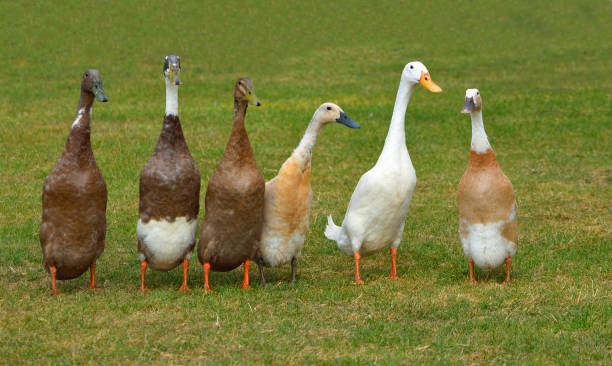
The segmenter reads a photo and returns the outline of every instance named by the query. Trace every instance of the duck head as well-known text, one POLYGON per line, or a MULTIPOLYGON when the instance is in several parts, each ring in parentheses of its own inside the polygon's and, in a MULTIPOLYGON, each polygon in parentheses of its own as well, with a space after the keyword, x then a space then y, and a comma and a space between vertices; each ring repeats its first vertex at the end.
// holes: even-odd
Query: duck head
POLYGON ((179 56, 171 54, 166 56, 163 71, 166 81, 172 85, 179 85, 182 83, 180 77, 181 69, 179 56))
POLYGON ((478 112, 482 110, 482 100, 480 95, 479 90, 474 88, 475 89, 467 89, 465 97, 465 103, 461 111, 461 113, 467 114, 473 112, 478 112))
POLYGON ((322 125, 334 122, 340 123, 348 127, 353 128, 360 128, 360 125, 354 121, 337 105, 333 103, 328 102, 324 103, 316 110, 314 118, 318 119, 322 125))
POLYGON ((414 61, 407 64, 404 69, 402 73, 402 80, 407 82, 411 84, 420 84, 430 91, 436 93, 442 92, 442 89, 438 85, 433 82, 425 65, 418 61, 414 61))
POLYGON ((246 102, 253 105, 257 106, 261 106, 261 103, 255 94, 253 90, 253 84, 251 79, 247 77, 243 77, 245 78, 240 78, 237 82, 235 86, 234 97, 235 101, 242 102, 246 102))
POLYGON ((82 91, 89 92, 93 94, 97 100, 103 102, 107 102, 108 98, 105 93, 103 89, 101 77, 99 71, 96 69, 89 69, 84 72, 82 80, 81 87, 82 91))

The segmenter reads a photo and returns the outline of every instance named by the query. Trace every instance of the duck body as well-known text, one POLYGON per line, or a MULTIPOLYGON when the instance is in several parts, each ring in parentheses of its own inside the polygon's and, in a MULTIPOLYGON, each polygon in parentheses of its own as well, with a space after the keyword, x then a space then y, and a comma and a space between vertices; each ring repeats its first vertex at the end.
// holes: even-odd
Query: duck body
POLYGON ((261 283, 265 285, 263 273, 261 266, 276 267, 292 262, 292 281, 295 281, 295 275, 296 263, 301 254, 309 224, 309 215, 312 202, 312 190, 310 181, 311 171, 312 151, 318 134, 323 127, 329 123, 336 122, 343 124, 351 128, 359 128, 358 124, 351 120, 335 103, 324 103, 316 110, 310 123, 303 137, 298 146, 283 164, 277 176, 266 183, 265 190, 264 221, 261 243, 256 255, 257 262, 260 266, 261 283))
POLYGON ((163 129, 153 154, 142 170, 140 178, 140 200, 139 217, 137 229, 139 259, 147 262, 148 266, 155 270, 166 271, 173 269, 185 259, 189 259, 195 246, 195 238, 197 227, 197 219, 199 208, 200 174, 190 153, 183 134, 178 116, 174 115, 165 115, 163 129))
POLYGON ((280 266, 300 257, 309 224, 309 214, 312 202, 312 191, 310 183, 311 166, 298 156, 292 155, 282 166, 277 176, 266 183, 265 188, 264 225, 258 257, 264 266, 273 267, 280 266))
POLYGON ((401 241, 405 219, 408 212, 411 200, 417 181, 416 173, 406 148, 390 151, 382 155, 377 164, 361 177, 351 198, 342 226, 342 230, 337 242, 338 248, 346 254, 352 256, 357 252, 362 256, 368 256, 390 246, 397 248, 401 241))
POLYGON ((467 89, 466 98, 472 100, 472 109, 464 112, 470 112, 472 117, 472 142, 468 166, 459 183, 457 197, 460 220, 459 229, 460 239, 464 253, 468 258, 470 266, 470 275, 472 282, 476 282, 473 272, 473 264, 484 270, 494 269, 506 262, 507 268, 507 274, 506 281, 509 281, 510 262, 516 252, 518 231, 517 222, 517 209, 514 192, 511 182, 503 172, 488 141, 482 121, 481 101, 478 89, 467 89))
POLYGON ((335 225, 331 216, 329 216, 325 234, 328 239, 334 240, 341 251, 355 258, 355 283, 363 284, 359 271, 359 262, 361 257, 373 254, 385 248, 390 247, 392 266, 390 277, 396 279, 396 252, 401 242, 406 217, 417 180, 416 173, 411 161, 405 142, 405 114, 410 98, 419 82, 434 93, 442 91, 430 78, 427 70, 423 64, 417 61, 407 64, 402 73, 389 129, 383 149, 375 166, 361 177, 351 197, 342 226, 335 225))
POLYGON ((77 114, 62 154, 55 167, 44 180, 42 195, 42 220, 39 234, 43 255, 44 268, 52 274, 53 293, 58 294, 55 279, 71 279, 79 276, 89 268, 91 272, 90 288, 95 287, 94 264, 105 249, 107 189, 103 176, 94 158, 90 140, 90 124, 91 110, 95 96, 102 101, 108 100, 103 90, 98 70, 87 70, 84 74, 81 87, 81 96, 77 110, 77 114))
POLYGON ((244 124, 248 102, 261 105, 252 92, 252 81, 244 77, 237 82, 234 94, 234 122, 231 134, 220 163, 208 184, 205 200, 205 216, 202 224, 198 248, 198 258, 205 267, 205 289, 209 291, 208 278, 208 270, 221 271, 229 271, 245 263, 245 280, 242 287, 248 288, 248 273, 249 259, 253 257, 258 247, 261 236, 263 217, 265 182, 256 163, 244 124))

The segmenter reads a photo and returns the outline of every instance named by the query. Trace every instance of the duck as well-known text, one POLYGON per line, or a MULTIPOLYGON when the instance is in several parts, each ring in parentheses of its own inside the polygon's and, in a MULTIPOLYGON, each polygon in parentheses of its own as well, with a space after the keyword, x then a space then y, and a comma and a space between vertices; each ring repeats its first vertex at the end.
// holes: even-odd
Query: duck
POLYGON ((336 242, 339 249, 346 254, 354 257, 355 267, 355 284, 364 284, 360 272, 360 259, 390 246, 391 266, 390 278, 398 279, 396 267, 396 253, 401 241, 406 218, 417 179, 406 145, 405 126, 406 109, 411 96, 419 84, 435 94, 443 90, 433 82, 425 65, 418 61, 414 61, 405 65, 401 77, 390 125, 382 151, 374 167, 361 176, 350 200, 342 225, 337 227, 330 214, 324 233, 327 238, 336 242))
POLYGON ((291 262, 291 282, 295 282, 297 261, 301 254, 309 224, 309 216, 312 200, 312 190, 310 181, 312 152, 318 134, 323 127, 331 123, 336 122, 351 128, 360 128, 359 124, 355 123, 337 104, 326 102, 317 108, 298 146, 280 168, 278 175, 266 183, 265 187, 264 218, 262 234, 259 248, 256 253, 255 258, 258 265, 261 285, 266 286, 263 267, 277 267, 291 262))
POLYGON ((245 127, 245 116, 249 104, 259 107, 261 103, 255 94, 252 80, 245 76, 236 82, 234 90, 234 117, 232 130, 221 160, 215 172, 209 181, 205 197, 205 215, 202 223, 198 248, 198 258, 204 269, 204 291, 211 291, 208 278, 210 270, 223 272, 232 270, 242 264, 244 265, 242 288, 249 289, 249 273, 250 261, 258 247, 262 232, 265 182, 256 162, 245 127))
POLYGON ((139 218, 137 224, 137 246, 138 256, 141 263, 141 291, 146 291, 145 278, 147 268, 162 271, 172 270, 182 263, 183 269, 183 282, 179 291, 190 291, 187 284, 189 260, 194 250, 198 219, 200 186, 200 173, 191 155, 183 133, 178 113, 178 89, 181 84, 181 65, 179 56, 171 54, 165 57, 163 71, 166 88, 166 107, 162 130, 152 155, 141 171, 139 187, 139 218))
POLYGON ((54 168, 44 180, 42 192, 42 216, 39 237, 43 254, 43 264, 46 271, 51 274, 52 287, 54 295, 59 295, 56 280, 66 280, 80 277, 88 268, 90 272, 89 289, 96 290, 96 279, 95 274, 96 262, 105 249, 107 192, 107 187, 101 171, 95 161, 90 139, 90 130, 92 107, 95 99, 105 103, 109 99, 104 91, 100 73, 95 69, 87 69, 82 76, 80 97, 75 118, 62 153, 54 168))
POLYGON ((512 184, 501 168, 492 149, 484 128, 482 113, 483 100, 478 89, 466 89, 465 104, 460 113, 470 114, 472 127, 471 149, 467 168, 460 180, 458 187, 457 199, 459 215, 459 236, 463 251, 468 259, 470 280, 473 285, 477 283, 474 273, 474 264, 484 270, 491 270, 497 268, 505 262, 506 268, 505 284, 510 281, 510 273, 511 263, 517 249, 518 228, 517 219, 517 205, 512 184))

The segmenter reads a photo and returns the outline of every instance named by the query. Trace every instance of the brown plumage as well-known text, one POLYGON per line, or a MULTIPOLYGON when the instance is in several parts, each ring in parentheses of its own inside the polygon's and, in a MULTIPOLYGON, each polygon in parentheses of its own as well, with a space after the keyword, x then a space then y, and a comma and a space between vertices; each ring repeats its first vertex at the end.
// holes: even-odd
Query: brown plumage
POLYGON ((164 71, 166 83, 166 111, 163 127, 153 154, 142 170, 140 177, 140 194, 139 217, 137 230, 138 240, 138 252, 141 263, 141 290, 145 290, 145 273, 147 267, 162 271, 168 271, 183 263, 183 282, 180 291, 189 290, 187 286, 187 276, 188 262, 195 246, 195 237, 197 229, 197 219, 199 208, 200 174, 186 143, 178 116, 178 85, 180 85, 180 61, 177 55, 169 55, 165 58, 164 71))
POLYGON ((198 249, 198 258, 205 268, 205 288, 209 289, 207 277, 208 269, 219 271, 229 271, 244 263, 245 269, 243 287, 248 289, 248 272, 249 260, 255 253, 261 236, 263 215, 265 182, 259 170, 244 126, 246 110, 249 103, 259 106, 260 104, 252 90, 253 86, 250 78, 241 78, 236 84, 234 94, 234 122, 232 131, 224 153, 216 171, 209 181, 205 201, 205 215, 202 225, 198 249))
POLYGON ((55 279, 70 279, 78 277, 89 268, 91 272, 89 288, 95 288, 95 263, 105 248, 107 189, 101 172, 96 163, 91 146, 90 137, 90 113, 95 98, 106 103, 108 99, 103 91, 100 75, 97 70, 89 69, 83 74, 80 99, 77 109, 77 114, 62 154, 55 167, 44 180, 42 196, 42 221, 39 234, 43 255, 43 262, 46 270, 51 273, 53 290, 58 295, 55 279))

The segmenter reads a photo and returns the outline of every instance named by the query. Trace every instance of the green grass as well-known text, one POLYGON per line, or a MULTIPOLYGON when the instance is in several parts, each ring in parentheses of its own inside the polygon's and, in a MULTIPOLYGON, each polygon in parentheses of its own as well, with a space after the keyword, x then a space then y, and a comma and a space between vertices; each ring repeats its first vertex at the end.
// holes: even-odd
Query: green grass
POLYGON ((0 363, 97 363, 312 364, 499 363, 560 364, 612 364, 612 211, 612 158, 610 128, 612 25, 610 1, 533 2, 439 1, 400 3, 395 1, 299 2, 222 2, 199 5, 179 1, 113 2, 2 2, 0 122, 0 363), (138 206, 138 175, 156 144, 164 113, 163 55, 180 54, 185 85, 180 89, 180 115, 191 152, 202 174, 202 194, 218 162, 231 129, 232 85, 239 76, 249 75, 264 106, 247 113, 247 129, 264 177, 272 178, 298 142, 315 108, 325 101, 337 102, 363 128, 354 131, 336 124, 323 130, 315 147, 312 178, 314 197, 310 227, 295 286, 289 283, 290 267, 266 270, 270 286, 260 290, 253 267, 254 290, 240 291, 240 271, 211 274, 212 295, 201 292, 202 270, 195 260, 190 267, 191 294, 179 294, 180 269, 166 273, 148 272, 149 294, 138 293, 139 272, 135 234, 138 206), (109 189, 107 248, 97 264, 101 293, 86 292, 87 276, 59 284, 63 296, 52 298, 49 277, 42 267, 38 233, 42 182, 59 157, 74 116, 81 73, 92 66, 100 70, 110 102, 93 106, 92 144, 109 189), (407 109, 407 144, 419 179, 397 259, 401 282, 388 280, 389 260, 386 252, 362 260, 365 286, 352 286, 353 262, 322 235, 328 213, 340 222, 357 179, 376 162, 386 134, 401 70, 408 61, 421 60, 445 92, 436 96, 420 88, 407 109), (468 116, 459 114, 466 88, 478 87, 483 95, 485 127, 503 169, 514 184, 519 206, 519 248, 513 264, 513 284, 501 287, 502 272, 478 273, 479 285, 469 285, 466 260, 458 243, 455 189, 467 163, 471 130, 468 116))

